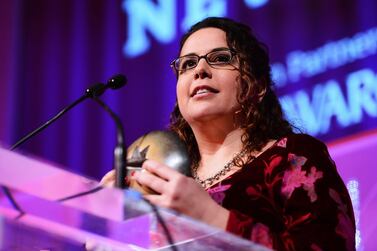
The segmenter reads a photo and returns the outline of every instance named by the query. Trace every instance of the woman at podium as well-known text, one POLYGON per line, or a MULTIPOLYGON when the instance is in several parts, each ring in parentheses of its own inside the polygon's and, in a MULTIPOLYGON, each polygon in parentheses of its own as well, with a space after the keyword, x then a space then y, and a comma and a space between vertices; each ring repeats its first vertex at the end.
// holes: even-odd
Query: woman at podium
MULTIPOLYGON (((192 177, 188 177, 157 161, 147 160, 142 166, 145 172, 135 172, 132 176, 132 180, 156 192, 144 196, 153 204, 175 210, 211 225, 228 231, 242 237, 276 250, 355 250, 355 222, 350 197, 324 144, 311 136, 304 134, 294 133, 291 125, 284 117, 278 100, 273 90, 268 54, 264 45, 258 40, 249 27, 226 18, 208 18, 196 24, 182 37, 179 55, 171 64, 177 78, 177 102, 171 115, 170 129, 177 134, 186 145, 192 162, 191 169, 192 177)), ((112 183, 115 176, 111 173, 103 177, 103 183, 112 183)))

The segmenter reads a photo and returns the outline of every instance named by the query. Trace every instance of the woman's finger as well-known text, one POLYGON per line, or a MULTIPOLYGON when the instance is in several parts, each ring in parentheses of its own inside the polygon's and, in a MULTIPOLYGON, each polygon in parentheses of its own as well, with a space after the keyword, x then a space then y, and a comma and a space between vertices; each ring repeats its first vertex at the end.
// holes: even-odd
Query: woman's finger
POLYGON ((140 172, 135 172, 135 174, 131 177, 134 179, 139 183, 142 185, 146 186, 158 193, 163 193, 165 185, 167 182, 159 177, 145 170, 140 172))
POLYGON ((146 194, 145 196, 144 194, 144 198, 147 200, 151 203, 155 205, 164 207, 163 203, 162 203, 163 201, 161 197, 161 195, 146 194))
POLYGON ((101 185, 109 187, 114 187, 115 185, 115 170, 111 170, 111 171, 105 174, 105 176, 103 176, 102 180, 101 178, 100 185, 101 185))
POLYGON ((147 194, 149 195, 144 195, 144 198, 150 202, 151 203, 158 206, 175 210, 180 210, 177 207, 178 204, 172 200, 163 195, 157 195, 147 194))
POLYGON ((168 181, 176 175, 179 174, 178 172, 167 166, 159 163, 159 162, 152 160, 148 160, 143 163, 142 167, 148 171, 155 174, 160 177, 168 181))

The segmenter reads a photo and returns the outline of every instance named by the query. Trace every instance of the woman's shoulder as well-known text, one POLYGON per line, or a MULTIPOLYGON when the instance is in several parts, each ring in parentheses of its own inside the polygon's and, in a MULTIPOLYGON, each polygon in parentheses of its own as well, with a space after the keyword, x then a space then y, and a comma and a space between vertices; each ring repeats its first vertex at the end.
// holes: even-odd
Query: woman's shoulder
POLYGON ((294 159, 298 159, 303 160, 311 165, 316 166, 320 169, 326 169, 326 171, 332 170, 336 170, 336 165, 331 157, 327 148, 326 144, 320 140, 314 137, 307 134, 291 134, 279 140, 276 144, 277 147, 283 147, 284 149, 277 150, 276 148, 275 153, 281 157, 285 157, 287 161, 294 159), (331 166, 332 168, 328 168, 331 166))
POLYGON ((331 158, 328 152, 327 147, 323 142, 316 138, 307 134, 290 134, 278 140, 275 144, 275 153, 278 149, 279 154, 293 154, 299 156, 303 156, 307 158, 315 159, 327 157, 325 158, 331 158))
POLYGON ((299 133, 301 134, 291 134, 284 137, 278 140, 276 144, 277 146, 284 147, 290 150, 302 150, 327 149, 326 145, 323 142, 316 138, 307 134, 299 133))

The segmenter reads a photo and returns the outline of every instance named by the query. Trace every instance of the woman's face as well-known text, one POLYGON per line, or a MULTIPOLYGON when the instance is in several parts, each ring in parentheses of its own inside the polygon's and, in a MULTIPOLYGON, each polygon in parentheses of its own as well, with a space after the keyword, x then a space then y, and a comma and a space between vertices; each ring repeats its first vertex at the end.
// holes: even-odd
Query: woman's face
MULTIPOLYGON (((237 94, 239 86, 239 75, 237 58, 233 57, 232 65, 218 66, 212 66, 208 64, 204 58, 201 58, 195 68, 178 73, 177 92, 178 105, 182 115, 185 119, 191 125, 196 122, 203 122, 211 120, 225 121, 233 123, 234 115, 235 111, 239 110, 240 106, 237 100, 237 94)), ((225 32, 217 28, 203 28, 190 35, 183 45, 180 56, 184 56, 190 54, 201 56, 205 55, 220 48, 229 48, 227 44, 225 32)))

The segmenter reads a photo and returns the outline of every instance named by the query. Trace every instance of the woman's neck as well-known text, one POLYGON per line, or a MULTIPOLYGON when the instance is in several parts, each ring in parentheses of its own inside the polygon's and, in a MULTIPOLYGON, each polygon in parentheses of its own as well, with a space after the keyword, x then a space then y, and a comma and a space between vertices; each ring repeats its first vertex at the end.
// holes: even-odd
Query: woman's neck
POLYGON ((241 128, 225 128, 223 125, 219 124, 205 127, 192 127, 198 146, 199 151, 201 158, 201 162, 205 164, 205 163, 212 162, 211 159, 225 160, 229 159, 229 157, 242 150, 243 146, 241 139, 244 132, 241 128))

